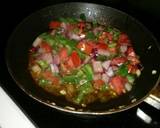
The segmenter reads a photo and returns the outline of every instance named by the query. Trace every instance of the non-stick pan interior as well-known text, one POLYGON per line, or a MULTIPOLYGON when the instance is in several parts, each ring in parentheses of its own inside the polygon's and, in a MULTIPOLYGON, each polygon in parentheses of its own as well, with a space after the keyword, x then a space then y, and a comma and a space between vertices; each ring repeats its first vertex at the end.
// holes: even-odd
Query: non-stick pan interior
POLYGON ((139 56, 144 68, 140 77, 136 82, 132 91, 129 93, 119 98, 103 104, 101 103, 96 103, 91 105, 84 109, 84 111, 97 112, 105 112, 105 113, 121 111, 131 107, 137 104, 143 100, 143 99, 150 91, 156 84, 160 73, 160 50, 158 44, 155 39, 149 31, 141 24, 138 21, 124 13, 115 9, 101 5, 92 4, 84 3, 66 3, 64 4, 54 5, 43 9, 37 12, 36 12, 29 16, 19 24, 11 36, 9 40, 8 45, 6 51, 6 58, 7 64, 9 71, 19 87, 29 95, 33 98, 43 103, 58 109, 64 110, 63 107, 68 106, 72 106, 78 109, 78 106, 74 106, 63 99, 55 97, 45 92, 41 89, 35 85, 28 70, 28 51, 32 44, 35 38, 41 33, 47 31, 48 24, 51 20, 56 19, 60 17, 76 17, 78 18, 80 14, 84 13, 88 21, 92 21, 95 20, 99 22, 99 23, 103 23, 107 25, 111 25, 118 28, 122 31, 126 32, 131 38, 134 47, 136 52, 139 56), (154 69, 157 73, 153 75, 152 72, 154 69), (137 100, 134 104, 130 102, 136 99, 137 100), (57 106, 52 105, 51 102, 55 102, 57 106))

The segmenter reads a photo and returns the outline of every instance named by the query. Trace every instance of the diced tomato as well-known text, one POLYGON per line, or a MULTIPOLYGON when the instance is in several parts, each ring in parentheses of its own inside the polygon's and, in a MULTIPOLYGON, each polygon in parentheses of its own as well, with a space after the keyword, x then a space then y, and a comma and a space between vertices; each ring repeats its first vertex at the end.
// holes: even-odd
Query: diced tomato
POLYGON ((98 43, 96 46, 97 49, 102 49, 107 50, 108 47, 107 44, 103 43, 98 43))
POLYGON ((52 81, 52 83, 56 85, 60 84, 60 79, 58 77, 54 76, 53 76, 52 72, 48 71, 44 71, 46 72, 42 72, 44 73, 42 74, 44 78, 50 81, 52 81))
POLYGON ((126 79, 124 77, 120 76, 115 76, 112 78, 111 79, 110 85, 111 84, 110 86, 114 89, 112 90, 115 90, 116 93, 120 95, 121 94, 123 93, 125 82, 126 84, 126 79))
POLYGON ((67 48, 61 48, 59 53, 60 61, 63 61, 67 59, 68 57, 68 55, 67 48))
POLYGON ((137 66, 130 64, 128 64, 127 68, 128 66, 128 73, 132 73, 135 74, 138 68, 137 67, 137 66))
POLYGON ((127 60, 127 58, 125 57, 117 57, 113 59, 111 63, 112 65, 116 65, 125 63, 127 60))
POLYGON ((81 65, 81 60, 79 56, 76 51, 73 51, 71 55, 72 61, 75 67, 77 67, 81 65))
POLYGON ((99 79, 97 80, 95 80, 93 85, 95 89, 101 89, 101 88, 105 83, 103 80, 99 79))
POLYGON ((100 42, 105 40, 106 38, 110 41, 112 41, 113 37, 112 34, 111 34, 108 32, 103 32, 101 36, 99 38, 100 42))
POLYGON ((127 59, 131 61, 131 64, 136 65, 140 63, 139 59, 136 57, 130 56, 126 57, 129 58, 127 59))
POLYGON ((90 54, 91 54, 93 47, 94 49, 93 45, 89 44, 91 43, 85 42, 80 42, 79 44, 78 42, 77 48, 78 48, 82 51, 89 55, 90 54))
POLYGON ((40 46, 43 50, 44 49, 45 52, 47 53, 52 52, 52 48, 48 43, 44 42, 43 43, 42 42, 40 46))
POLYGON ((130 43, 130 41, 127 35, 123 33, 121 34, 120 35, 118 41, 119 45, 120 44, 132 45, 130 43))
POLYGON ((60 27, 61 23, 62 22, 55 21, 53 21, 49 23, 49 27, 50 29, 54 29, 60 27))
POLYGON ((129 47, 126 52, 127 56, 130 56, 135 57, 136 55, 133 48, 131 47, 129 47))
POLYGON ((111 33, 107 32, 105 32, 106 35, 109 41, 112 41, 113 37, 111 33))
POLYGON ((80 22, 79 21, 78 26, 80 29, 80 33, 82 33, 85 26, 85 23, 84 22, 80 22))
POLYGON ((74 65, 72 57, 69 57, 69 58, 66 63, 66 66, 69 70, 74 68, 74 65))

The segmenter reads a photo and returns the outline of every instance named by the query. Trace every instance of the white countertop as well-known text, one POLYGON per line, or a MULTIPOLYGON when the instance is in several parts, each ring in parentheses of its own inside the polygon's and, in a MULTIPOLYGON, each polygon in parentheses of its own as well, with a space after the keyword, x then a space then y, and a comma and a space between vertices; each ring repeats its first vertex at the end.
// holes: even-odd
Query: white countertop
POLYGON ((0 128, 35 128, 34 124, 33 124, 23 112, 15 103, 8 95, 3 89, 4 88, 0 87, 0 128))

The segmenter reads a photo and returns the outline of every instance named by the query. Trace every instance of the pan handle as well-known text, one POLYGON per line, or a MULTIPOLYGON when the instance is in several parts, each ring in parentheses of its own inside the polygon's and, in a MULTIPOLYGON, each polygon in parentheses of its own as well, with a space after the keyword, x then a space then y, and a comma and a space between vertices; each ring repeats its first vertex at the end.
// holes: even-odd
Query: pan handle
MULTIPOLYGON (((160 110, 160 98, 159 98, 156 96, 152 94, 151 94, 143 101, 150 105, 159 110, 160 110)), ((160 92, 159 91, 159 93, 160 93, 160 92)))

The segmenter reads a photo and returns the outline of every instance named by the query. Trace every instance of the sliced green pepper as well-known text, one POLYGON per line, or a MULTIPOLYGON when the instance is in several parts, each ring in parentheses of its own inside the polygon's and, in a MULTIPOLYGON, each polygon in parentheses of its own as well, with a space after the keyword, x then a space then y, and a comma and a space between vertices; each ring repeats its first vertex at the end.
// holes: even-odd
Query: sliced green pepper
POLYGON ((76 76, 74 75, 67 75, 69 76, 65 76, 62 78, 62 82, 65 83, 78 84, 79 82, 76 76))
POLYGON ((45 86, 51 83, 49 82, 51 81, 49 81, 45 79, 40 79, 38 82, 40 86, 44 87, 45 86))
POLYGON ((41 60, 37 61, 37 62, 43 70, 49 67, 49 65, 46 61, 42 60, 41 60))
POLYGON ((125 77, 127 77, 129 83, 132 83, 130 84, 134 83, 135 80, 135 76, 131 74, 129 74, 125 77))
POLYGON ((122 64, 119 68, 117 72, 119 75, 124 76, 128 75, 128 69, 126 65, 124 64, 122 64))
POLYGON ((91 40, 95 40, 96 38, 96 37, 93 32, 89 31, 86 35, 86 38, 91 40))
POLYGON ((86 64, 82 69, 83 72, 85 73, 86 77, 89 81, 93 80, 93 73, 94 75, 92 68, 90 64, 86 64))
POLYGON ((88 83, 85 83, 79 87, 78 91, 78 95, 75 100, 75 101, 78 105, 82 100, 83 102, 84 97, 88 94, 92 92, 93 90, 92 84, 90 82, 86 82, 88 83))
POLYGON ((109 46, 107 47, 111 48, 115 48, 117 45, 118 44, 114 42, 107 45, 109 46))
POLYGON ((101 88, 100 90, 103 91, 105 91, 109 89, 109 85, 108 87, 105 83, 101 88))

